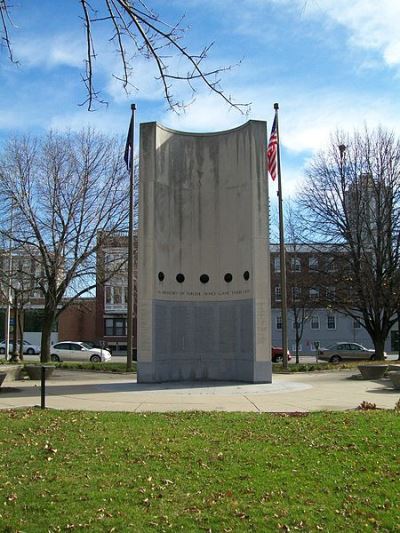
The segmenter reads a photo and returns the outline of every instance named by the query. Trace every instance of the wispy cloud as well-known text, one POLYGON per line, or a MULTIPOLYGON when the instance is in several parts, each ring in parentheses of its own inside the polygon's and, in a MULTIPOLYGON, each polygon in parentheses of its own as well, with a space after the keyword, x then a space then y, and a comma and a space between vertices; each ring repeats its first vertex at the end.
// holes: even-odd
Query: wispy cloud
POLYGON ((314 18, 322 23, 330 22, 341 26, 347 30, 348 34, 347 45, 359 48, 365 51, 373 51, 378 53, 386 65, 391 67, 400 65, 400 34, 399 30, 400 14, 400 2, 396 0, 354 0, 350 1, 346 0, 307 0, 272 0, 277 4, 285 5, 292 9, 295 6, 302 9, 302 16, 314 18))
POLYGON ((41 67, 45 68, 64 67, 66 66, 71 67, 82 68, 85 51, 80 38, 73 34, 60 34, 53 36, 47 36, 31 38, 21 38, 15 42, 14 47, 15 55, 22 67, 41 67))
POLYGON ((117 135, 125 133, 128 128, 130 115, 128 109, 125 114, 122 112, 117 114, 108 108, 103 108, 93 113, 88 113, 83 107, 74 112, 61 113, 53 115, 46 125, 46 129, 65 130, 72 130, 79 131, 85 128, 90 127, 94 128, 99 132, 109 135, 117 135))
MULTIPOLYGON (((284 84, 266 85, 255 82, 252 86, 248 85, 244 88, 235 88, 246 102, 251 98, 255 100, 248 118, 266 120, 271 124, 273 117, 273 102, 280 101, 281 136, 284 147, 295 154, 303 152, 313 153, 324 147, 329 140, 330 134, 337 129, 351 131, 362 128, 366 125, 372 127, 382 124, 400 134, 400 126, 396 118, 400 112, 400 104, 383 95, 379 98, 369 93, 345 89, 332 91, 328 88, 310 89, 307 85, 289 86, 284 84)), ((244 122, 246 117, 229 108, 215 95, 200 93, 193 104, 189 106, 184 115, 180 116, 165 114, 161 121, 172 128, 190 131, 216 131, 235 127, 244 122)))
POLYGON ((115 68, 115 54, 113 62, 110 58, 103 66, 103 69, 107 74, 109 80, 106 86, 106 93, 117 103, 123 103, 134 98, 147 101, 158 100, 162 100, 163 96, 162 87, 160 81, 156 79, 157 75, 153 62, 144 58, 139 56, 134 60, 133 67, 131 74, 130 82, 125 91, 121 79, 123 75, 118 73, 115 68))

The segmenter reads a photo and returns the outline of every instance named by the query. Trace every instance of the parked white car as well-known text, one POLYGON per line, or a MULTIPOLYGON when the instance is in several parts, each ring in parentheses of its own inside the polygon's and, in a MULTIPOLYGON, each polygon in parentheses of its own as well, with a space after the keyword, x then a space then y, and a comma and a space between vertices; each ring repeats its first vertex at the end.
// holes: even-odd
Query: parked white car
MULTIPOLYGON (((36 355, 40 353, 40 347, 36 345, 34 345, 25 340, 23 342, 23 354, 34 355, 36 355)), ((6 344, 3 340, 0 344, 0 354, 5 354, 6 344)), ((13 353, 13 342, 10 342, 9 347, 10 354, 12 351, 13 353)), ((18 347, 19 349, 19 344, 18 347)))
POLYGON ((51 360, 55 362, 64 361, 80 361, 101 362, 105 362, 111 360, 111 354, 107 349, 95 348, 84 342, 76 341, 63 341, 55 344, 51 347, 50 352, 51 360))

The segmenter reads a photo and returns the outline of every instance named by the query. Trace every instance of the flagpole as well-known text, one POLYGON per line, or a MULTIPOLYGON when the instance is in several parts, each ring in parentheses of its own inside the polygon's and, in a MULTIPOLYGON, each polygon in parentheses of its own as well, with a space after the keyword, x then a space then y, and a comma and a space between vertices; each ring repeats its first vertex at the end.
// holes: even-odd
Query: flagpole
POLYGON ((134 235, 134 130, 136 105, 131 103, 131 108, 130 137, 129 141, 130 145, 129 162, 130 179, 129 186, 129 216, 128 239, 128 298, 127 321, 127 363, 126 367, 128 372, 132 370, 133 350, 134 313, 135 291, 135 279, 134 256, 134 244, 135 240, 134 235))
POLYGON ((286 277, 286 263, 285 254, 284 231, 283 203, 282 196, 281 171, 280 147, 278 115, 279 103, 274 104, 277 135, 277 153, 278 187, 279 226, 280 254, 280 274, 281 296, 282 335, 283 365, 286 370, 288 367, 288 342, 287 319, 287 300, 286 277))

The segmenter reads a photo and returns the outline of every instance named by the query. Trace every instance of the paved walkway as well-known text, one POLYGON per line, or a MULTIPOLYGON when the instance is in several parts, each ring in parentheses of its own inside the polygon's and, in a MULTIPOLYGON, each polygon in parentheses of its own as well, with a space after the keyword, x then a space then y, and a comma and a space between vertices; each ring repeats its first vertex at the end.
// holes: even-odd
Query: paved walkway
MULTIPOLYGON (((156 412, 198 410, 209 411, 276 412, 332 410, 341 410, 354 409, 364 401, 374 403, 381 408, 393 408, 400 397, 400 391, 390 388, 390 380, 366 381, 351 378, 355 371, 345 371, 309 373, 273 374, 273 384, 199 383, 137 384, 135 375, 121 375, 72 371, 57 369, 46 384, 46 407, 57 409, 112 411, 156 412)), ((0 391, 0 409, 40 406, 40 382, 25 380, 4 383, 0 391)))

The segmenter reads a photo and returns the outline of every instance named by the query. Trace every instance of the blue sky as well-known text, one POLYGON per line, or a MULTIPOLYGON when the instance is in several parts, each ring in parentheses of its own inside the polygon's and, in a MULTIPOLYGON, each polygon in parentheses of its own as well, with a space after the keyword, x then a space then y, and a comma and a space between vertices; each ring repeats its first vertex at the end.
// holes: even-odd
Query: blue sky
MULTIPOLYGON (((125 135, 130 117, 130 102, 137 103, 137 122, 158 121, 170 127, 187 131, 217 131, 237 126, 249 118, 267 121, 269 129, 272 123, 274 102, 279 102, 284 194, 293 194, 304 176, 304 167, 316 151, 324 147, 331 132, 338 128, 348 131, 379 124, 400 134, 400 0, 252 0, 173 0, 168 2, 148 0, 148 4, 160 13, 161 17, 172 23, 185 13, 184 25, 190 26, 184 38, 189 50, 198 51, 207 43, 215 41, 209 57, 210 67, 242 63, 223 76, 223 87, 236 101, 252 103, 248 117, 242 116, 201 85, 194 103, 180 116, 168 110, 159 85, 153 78, 153 68, 141 58, 137 61, 133 80, 138 89, 128 97, 112 76, 115 71, 116 57, 105 38, 97 42, 96 85, 109 105, 91 113, 79 105, 86 97, 80 77, 83 71, 84 41, 78 0, 42 0, 36 3, 20 0, 12 10, 14 27, 12 34, 15 55, 21 64, 17 67, 8 62, 5 49, 0 52, 0 139, 15 133, 40 133, 52 129, 78 129, 89 124, 104 132, 125 135)), ((174 88, 176 96, 185 96, 184 86, 174 88)))

